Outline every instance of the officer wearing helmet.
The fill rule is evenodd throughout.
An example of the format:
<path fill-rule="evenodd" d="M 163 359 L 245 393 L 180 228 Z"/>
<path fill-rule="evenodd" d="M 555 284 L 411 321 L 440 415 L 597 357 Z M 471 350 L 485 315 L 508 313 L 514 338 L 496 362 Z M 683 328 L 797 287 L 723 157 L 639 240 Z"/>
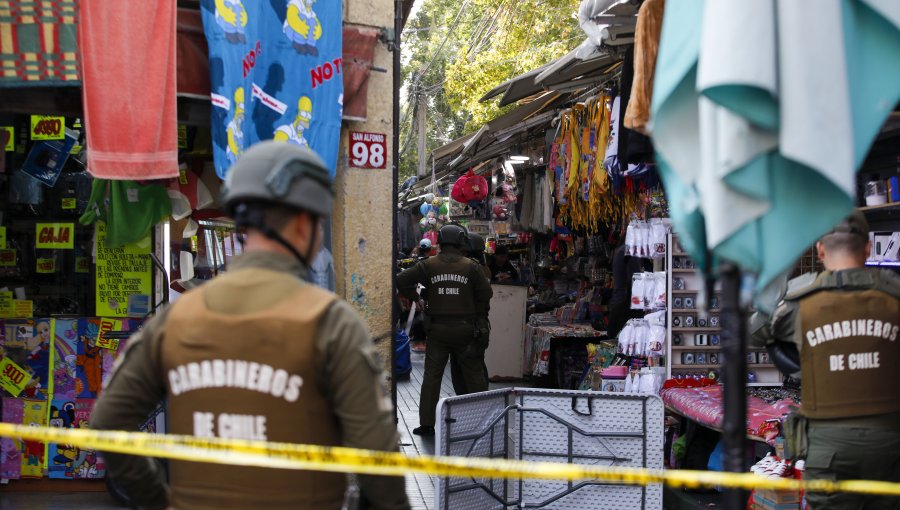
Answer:
<path fill-rule="evenodd" d="M 769 321 L 757 314 L 751 322 L 751 346 L 766 345 L 774 363 L 784 372 L 801 378 L 802 399 L 799 416 L 788 417 L 783 426 L 794 458 L 806 458 L 804 478 L 837 480 L 858 479 L 900 482 L 900 338 L 900 278 L 893 272 L 864 267 L 871 249 L 867 219 L 857 210 L 817 242 L 816 251 L 826 269 L 813 281 L 788 287 L 787 293 Z M 811 508 L 896 508 L 897 500 L 847 494 L 810 492 L 806 494 Z"/>
<path fill-rule="evenodd" d="M 492 295 L 490 284 L 478 264 L 466 257 L 469 247 L 469 239 L 466 230 L 459 225 L 447 224 L 438 231 L 439 254 L 420 262 L 399 274 L 397 278 L 398 291 L 409 299 L 417 299 L 416 288 L 420 283 L 424 288 L 427 338 L 425 364 L 420 403 L 420 425 L 412 432 L 425 436 L 434 434 L 435 415 L 444 371 L 449 359 L 455 360 L 460 368 L 468 392 L 487 391 L 487 382 L 483 372 L 483 361 L 489 333 L 488 312 Z"/>
<path fill-rule="evenodd" d="M 486 266 L 484 251 L 485 253 L 486 244 L 484 239 L 481 235 L 469 232 L 469 244 L 467 256 L 478 264 L 484 273 L 486 277 L 489 281 L 491 276 L 490 269 Z M 457 360 L 451 359 L 450 363 L 451 377 L 451 381 L 454 391 L 458 395 L 468 394 L 472 392 L 467 388 L 462 370 Z M 485 387 L 489 386 L 489 375 L 483 355 L 482 358 L 482 375 L 485 381 Z M 484 339 L 485 351 L 488 344 L 490 330 L 490 323 L 488 322 L 482 325 L 487 327 L 487 334 Z"/>
<path fill-rule="evenodd" d="M 469 250 L 467 256 L 480 265 L 486 277 L 490 280 L 491 278 L 491 272 L 487 264 L 485 257 L 486 244 L 484 239 L 481 235 L 473 233 L 469 233 Z"/>
<path fill-rule="evenodd" d="M 225 207 L 239 229 L 245 230 L 244 253 L 233 261 L 227 273 L 182 295 L 178 301 L 155 316 L 132 338 L 93 411 L 91 428 L 134 431 L 161 399 L 166 399 L 170 433 L 200 436 L 354 447 L 396 452 L 398 436 L 381 374 L 366 327 L 350 306 L 331 293 L 305 282 L 308 264 L 322 242 L 318 222 L 330 214 L 334 192 L 324 162 L 308 148 L 269 141 L 250 147 L 230 170 L 226 183 Z M 137 507 L 146 508 L 269 508 L 342 509 L 347 483 L 346 475 L 310 470 L 283 470 L 170 461 L 170 485 L 161 467 L 145 458 L 106 454 L 109 473 Z M 409 509 L 403 477 L 359 476 L 361 497 L 374 509 Z"/>

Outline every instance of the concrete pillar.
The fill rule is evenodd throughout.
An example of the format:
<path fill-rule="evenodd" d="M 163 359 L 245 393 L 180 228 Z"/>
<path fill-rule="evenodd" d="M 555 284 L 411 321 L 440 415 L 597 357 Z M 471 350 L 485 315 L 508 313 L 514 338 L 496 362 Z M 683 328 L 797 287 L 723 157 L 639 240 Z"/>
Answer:
<path fill-rule="evenodd" d="M 352 304 L 366 322 L 373 336 L 385 334 L 391 331 L 392 220 L 392 172 L 393 158 L 392 77 L 393 59 L 385 44 L 377 43 L 373 65 L 377 68 L 388 69 L 387 73 L 371 72 L 368 90 L 368 113 L 366 122 L 344 122 L 335 185 L 336 195 L 332 230 L 336 293 Z M 387 141 L 386 164 L 384 169 L 361 169 L 350 167 L 348 131 L 359 131 L 385 134 Z M 394 0 L 344 0 L 344 22 L 377 28 L 394 28 Z M 390 375 L 390 337 L 378 343 L 378 351 L 385 363 L 385 369 Z"/>

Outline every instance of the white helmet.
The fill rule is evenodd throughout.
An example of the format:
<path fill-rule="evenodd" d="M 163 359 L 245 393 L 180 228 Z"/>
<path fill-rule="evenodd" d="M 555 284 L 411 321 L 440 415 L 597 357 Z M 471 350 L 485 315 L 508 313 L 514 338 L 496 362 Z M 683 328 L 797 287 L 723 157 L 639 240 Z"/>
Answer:
<path fill-rule="evenodd" d="M 419 246 L 420 251 L 430 251 L 432 248 L 432 241 L 429 239 L 425 238 L 420 241 Z"/>

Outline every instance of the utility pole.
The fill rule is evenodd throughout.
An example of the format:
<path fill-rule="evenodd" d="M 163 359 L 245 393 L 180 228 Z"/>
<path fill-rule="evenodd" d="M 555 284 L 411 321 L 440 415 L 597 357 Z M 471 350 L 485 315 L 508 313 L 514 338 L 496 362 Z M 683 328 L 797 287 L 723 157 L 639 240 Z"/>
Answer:
<path fill-rule="evenodd" d="M 418 157 L 417 176 L 421 178 L 427 175 L 426 166 L 426 102 L 424 94 L 417 93 L 416 98 L 416 121 L 418 129 L 418 148 L 417 146 Z"/>

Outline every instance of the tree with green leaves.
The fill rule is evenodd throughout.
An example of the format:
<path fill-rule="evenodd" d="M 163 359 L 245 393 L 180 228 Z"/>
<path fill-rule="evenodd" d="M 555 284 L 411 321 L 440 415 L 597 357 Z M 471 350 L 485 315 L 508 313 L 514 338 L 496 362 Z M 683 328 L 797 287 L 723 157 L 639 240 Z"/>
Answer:
<path fill-rule="evenodd" d="M 479 99 L 492 88 L 509 79 L 554 60 L 575 48 L 584 37 L 577 23 L 577 10 L 580 0 L 420 0 L 422 4 L 418 12 L 407 25 L 403 34 L 403 102 L 401 116 L 401 151 L 400 172 L 403 177 L 414 175 L 418 159 L 416 141 L 415 108 L 426 108 L 426 151 L 430 152 L 456 138 L 473 131 L 510 108 L 500 109 L 494 101 L 479 104 Z"/>

